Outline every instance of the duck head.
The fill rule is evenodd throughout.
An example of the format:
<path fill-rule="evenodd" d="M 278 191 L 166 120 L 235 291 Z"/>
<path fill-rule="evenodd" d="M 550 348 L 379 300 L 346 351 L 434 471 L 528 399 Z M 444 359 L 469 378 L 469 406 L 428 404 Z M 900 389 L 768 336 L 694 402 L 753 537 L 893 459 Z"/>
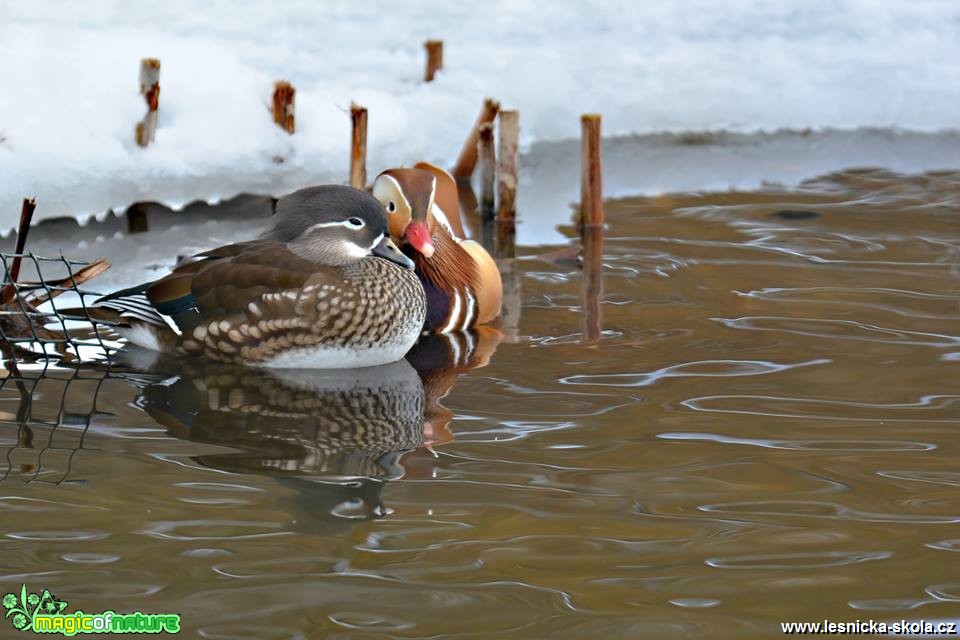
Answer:
<path fill-rule="evenodd" d="M 414 263 L 400 251 L 391 239 L 383 207 L 378 200 L 364 191 L 341 185 L 324 185 L 302 189 L 277 200 L 272 225 L 260 238 L 286 243 L 290 251 L 306 259 L 325 265 L 342 267 L 369 256 L 379 256 L 408 269 L 414 269 Z"/>
<path fill-rule="evenodd" d="M 430 258 L 435 250 L 431 235 L 437 222 L 433 214 L 437 187 L 436 177 L 430 172 L 422 169 L 396 168 L 384 171 L 375 180 L 372 191 L 375 198 L 386 212 L 391 237 L 409 244 L 426 258 Z"/>

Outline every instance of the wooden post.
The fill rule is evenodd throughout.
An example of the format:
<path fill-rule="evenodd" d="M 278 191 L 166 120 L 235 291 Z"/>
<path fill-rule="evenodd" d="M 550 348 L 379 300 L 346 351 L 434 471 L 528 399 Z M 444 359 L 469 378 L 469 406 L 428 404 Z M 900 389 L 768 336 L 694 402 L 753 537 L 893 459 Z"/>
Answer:
<path fill-rule="evenodd" d="M 458 179 L 468 178 L 472 175 L 477 163 L 477 146 L 480 126 L 493 122 L 500 108 L 500 103 L 490 98 L 486 98 L 479 116 L 461 150 L 455 165 L 451 173 Z"/>
<path fill-rule="evenodd" d="M 588 344 L 596 343 L 600 340 L 602 333 L 601 297 L 603 292 L 603 260 L 604 228 L 600 226 L 593 226 L 589 225 L 582 228 L 582 257 L 583 279 L 583 325 L 582 342 Z"/>
<path fill-rule="evenodd" d="M 478 143 L 478 155 L 480 166 L 480 204 L 481 218 L 485 220 L 493 218 L 495 213 L 495 187 L 496 165 L 496 154 L 494 144 L 494 129 L 492 123 L 486 123 L 479 128 Z"/>
<path fill-rule="evenodd" d="M 507 342 L 518 342 L 518 329 L 521 317 L 522 303 L 522 298 L 520 270 L 516 259 L 498 259 L 497 263 L 501 274 L 503 285 L 502 309 L 500 319 L 500 328 Z"/>
<path fill-rule="evenodd" d="M 141 93 L 144 97 L 147 105 L 147 112 L 143 121 L 136 124 L 135 135 L 136 143 L 142 147 L 146 147 L 155 140 L 160 88 L 159 84 L 160 62 L 157 58 L 146 58 L 141 61 L 139 80 Z"/>
<path fill-rule="evenodd" d="M 272 115 L 275 123 L 289 134 L 293 134 L 295 130 L 295 95 L 296 91 L 292 84 L 287 81 L 277 81 L 274 86 L 274 90 L 272 98 Z"/>
<path fill-rule="evenodd" d="M 424 82 L 430 82 L 434 79 L 436 72 L 443 68 L 443 40 L 429 40 L 424 43 L 427 57 Z"/>
<path fill-rule="evenodd" d="M 9 284 L 5 286 L 0 297 L 0 302 L 5 303 L 11 302 L 16 296 L 16 288 L 14 284 L 18 281 L 22 258 L 29 229 L 36 206 L 36 198 L 23 198 L 20 221 L 18 227 L 15 245 L 15 254 L 10 267 L 10 272 L 6 274 L 9 279 Z"/>
<path fill-rule="evenodd" d="M 147 209 L 148 205 L 142 202 L 132 204 L 126 211 L 128 233 L 133 234 L 146 232 L 149 230 Z"/>
<path fill-rule="evenodd" d="M 518 179 L 518 150 L 519 128 L 519 112 L 514 110 L 500 111 L 499 117 L 498 182 L 498 219 L 502 221 L 509 220 L 514 220 L 516 212 L 516 198 Z"/>
<path fill-rule="evenodd" d="M 364 189 L 366 185 L 366 165 L 367 139 L 367 109 L 351 102 L 352 138 L 350 168 L 350 185 L 358 189 Z"/>
<path fill-rule="evenodd" d="M 581 201 L 579 224 L 581 231 L 586 227 L 604 225 L 604 218 L 601 163 L 601 116 L 597 114 L 586 114 L 581 117 L 582 128 Z"/>

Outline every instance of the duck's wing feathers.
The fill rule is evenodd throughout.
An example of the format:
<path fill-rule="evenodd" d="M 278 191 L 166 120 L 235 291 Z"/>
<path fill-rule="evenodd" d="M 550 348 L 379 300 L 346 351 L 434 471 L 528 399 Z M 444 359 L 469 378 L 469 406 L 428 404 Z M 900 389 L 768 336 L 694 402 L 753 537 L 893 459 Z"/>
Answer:
<path fill-rule="evenodd" d="M 305 347 L 322 343 L 344 329 L 346 320 L 341 306 L 355 293 L 350 285 L 344 283 L 340 269 L 322 266 L 291 253 L 283 244 L 263 242 L 256 247 L 210 265 L 193 277 L 191 288 L 199 314 L 199 322 L 184 339 L 183 346 L 187 352 L 205 354 L 216 359 L 228 360 L 238 355 L 249 361 L 264 361 L 292 347 Z"/>
<path fill-rule="evenodd" d="M 192 291 L 192 282 L 196 274 L 218 261 L 239 255 L 256 246 L 252 241 L 225 246 L 197 254 L 182 262 L 168 275 L 156 281 L 145 283 L 117 291 L 95 300 L 94 306 L 117 313 L 113 320 L 122 319 L 138 321 L 159 327 L 168 328 L 179 334 L 185 329 L 193 326 L 196 313 L 196 301 Z"/>
<path fill-rule="evenodd" d="M 190 281 L 190 290 L 196 301 L 196 305 L 202 317 L 207 318 L 246 315 L 250 312 L 250 303 L 263 300 L 266 293 L 285 294 L 281 297 L 291 300 L 295 293 L 303 289 L 308 280 L 316 276 L 322 277 L 331 270 L 291 253 L 283 243 L 262 241 L 226 259 L 220 259 L 194 274 Z"/>

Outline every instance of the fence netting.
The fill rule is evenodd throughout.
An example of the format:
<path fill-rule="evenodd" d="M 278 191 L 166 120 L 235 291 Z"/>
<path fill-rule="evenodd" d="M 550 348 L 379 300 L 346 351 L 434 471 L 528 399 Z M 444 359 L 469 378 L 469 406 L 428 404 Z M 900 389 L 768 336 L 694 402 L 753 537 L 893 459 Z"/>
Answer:
<path fill-rule="evenodd" d="M 3 269 L 3 281 L 0 285 L 0 349 L 4 360 L 16 362 L 54 361 L 72 363 L 108 360 L 122 345 L 111 328 L 116 323 L 92 317 L 89 305 L 103 293 L 86 288 L 85 280 L 108 267 L 104 261 L 90 262 L 66 258 L 62 254 L 56 257 L 39 256 L 29 251 L 21 254 L 0 252 Z"/>

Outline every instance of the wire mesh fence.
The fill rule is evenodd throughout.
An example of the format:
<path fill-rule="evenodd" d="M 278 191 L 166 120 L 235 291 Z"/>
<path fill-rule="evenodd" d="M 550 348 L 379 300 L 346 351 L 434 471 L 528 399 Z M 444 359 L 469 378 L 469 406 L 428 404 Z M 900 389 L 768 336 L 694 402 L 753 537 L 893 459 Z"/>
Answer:
<path fill-rule="evenodd" d="M 0 349 L 4 360 L 16 362 L 52 361 L 81 362 L 109 359 L 121 346 L 111 328 L 116 323 L 91 316 L 90 303 L 102 294 L 82 286 L 86 281 L 110 266 L 103 260 L 90 262 L 66 258 L 61 254 L 56 257 L 38 256 L 31 252 L 17 253 L 0 252 L 0 260 L 3 266 L 3 281 L 0 287 Z"/>
<path fill-rule="evenodd" d="M 101 387 L 111 375 L 109 369 L 66 368 L 44 365 L 30 365 L 22 371 L 15 365 L 4 371 L 5 375 L 0 382 L 0 427 L 0 450 L 4 464 L 0 464 L 0 483 L 9 482 L 61 484 L 83 482 L 83 478 L 71 477 L 75 459 L 84 449 L 87 433 L 96 420 L 106 415 L 98 406 Z"/>

